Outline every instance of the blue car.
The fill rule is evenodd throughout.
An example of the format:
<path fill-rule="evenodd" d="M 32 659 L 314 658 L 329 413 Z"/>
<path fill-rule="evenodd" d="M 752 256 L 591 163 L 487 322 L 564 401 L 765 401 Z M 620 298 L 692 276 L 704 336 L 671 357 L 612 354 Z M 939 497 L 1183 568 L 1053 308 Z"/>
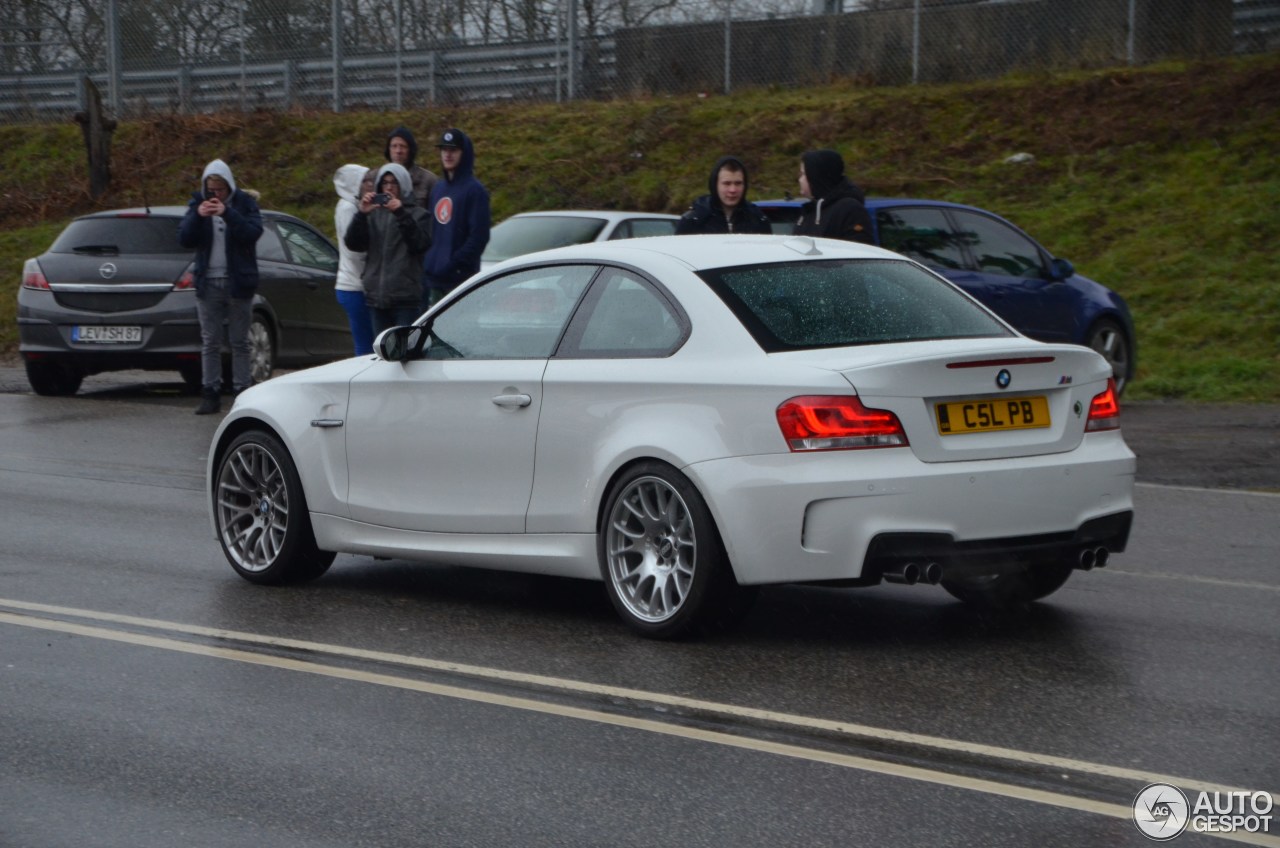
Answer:
<path fill-rule="evenodd" d="M 1070 261 L 1056 257 L 1007 220 L 977 207 L 935 200 L 868 198 L 865 204 L 872 218 L 875 243 L 919 262 L 962 288 L 1023 334 L 1042 341 L 1068 342 L 1091 347 L 1111 362 L 1118 392 L 1122 392 L 1135 373 L 1136 353 L 1134 325 L 1126 302 L 1114 291 L 1077 273 Z M 804 200 L 755 201 L 770 218 L 775 234 L 790 234 Z"/>

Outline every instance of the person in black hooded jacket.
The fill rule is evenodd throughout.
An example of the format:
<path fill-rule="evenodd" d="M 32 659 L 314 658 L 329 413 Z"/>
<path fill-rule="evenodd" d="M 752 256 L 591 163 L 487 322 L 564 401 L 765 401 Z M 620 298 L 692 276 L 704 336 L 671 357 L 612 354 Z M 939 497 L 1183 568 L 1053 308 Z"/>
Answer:
<path fill-rule="evenodd" d="M 846 240 L 871 244 L 873 240 L 871 219 L 864 205 L 865 194 L 844 175 L 844 162 L 840 154 L 834 150 L 822 149 L 804 153 L 799 177 L 800 193 L 812 199 L 803 206 L 793 234 Z"/>
<path fill-rule="evenodd" d="M 732 156 L 723 156 L 715 162 L 708 183 L 710 192 L 696 199 L 689 209 L 676 224 L 676 235 L 742 233 L 768 234 L 772 232 L 769 219 L 758 207 L 746 200 L 748 181 L 747 169 L 741 160 Z"/>

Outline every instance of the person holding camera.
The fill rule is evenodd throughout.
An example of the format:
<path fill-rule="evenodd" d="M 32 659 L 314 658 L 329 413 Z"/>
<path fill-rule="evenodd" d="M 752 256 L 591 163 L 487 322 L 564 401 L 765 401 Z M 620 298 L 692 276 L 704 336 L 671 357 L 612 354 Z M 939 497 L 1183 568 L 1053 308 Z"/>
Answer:
<path fill-rule="evenodd" d="M 345 246 L 352 251 L 367 253 L 362 279 L 375 337 L 389 327 L 411 324 L 421 312 L 421 272 L 423 257 L 432 243 L 431 218 L 427 210 L 416 203 L 409 172 L 400 164 L 389 163 L 379 169 L 374 179 L 374 189 L 361 196 L 357 209 L 343 237 Z"/>
<path fill-rule="evenodd" d="M 428 199 L 437 179 L 436 175 L 415 162 L 418 151 L 418 146 L 414 134 L 406 127 L 402 125 L 397 127 L 389 134 L 384 152 L 386 161 L 403 166 L 410 176 L 417 205 L 428 209 Z"/>
<path fill-rule="evenodd" d="M 178 229 L 178 241 L 184 248 L 195 248 L 194 270 L 197 313 L 201 336 L 202 403 L 194 412 L 201 415 L 220 412 L 221 405 L 223 324 L 227 324 L 231 358 L 232 391 L 237 394 L 252 384 L 248 334 L 252 316 L 252 301 L 260 280 L 256 257 L 256 244 L 263 232 L 263 222 L 255 196 L 237 188 L 230 167 L 219 158 L 206 165 L 201 178 L 201 190 L 194 193 Z"/>

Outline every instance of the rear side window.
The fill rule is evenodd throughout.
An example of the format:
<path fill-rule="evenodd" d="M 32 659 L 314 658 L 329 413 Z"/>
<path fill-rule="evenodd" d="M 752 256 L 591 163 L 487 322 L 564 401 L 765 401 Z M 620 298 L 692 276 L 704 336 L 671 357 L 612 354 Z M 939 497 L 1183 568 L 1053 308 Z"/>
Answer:
<path fill-rule="evenodd" d="M 663 296 L 637 275 L 627 270 L 610 268 L 604 270 L 584 305 L 561 350 L 560 356 L 588 358 L 663 357 L 673 352 L 684 339 L 684 326 Z"/>
<path fill-rule="evenodd" d="M 178 219 L 167 217 L 102 217 L 75 220 L 61 233 L 50 248 L 51 253 L 71 253 L 113 255 L 162 254 L 189 254 L 191 250 L 181 247 L 177 238 Z"/>
<path fill-rule="evenodd" d="M 941 270 L 958 270 L 967 267 L 962 237 L 953 232 L 945 215 L 940 209 L 924 207 L 898 207 L 878 210 L 877 225 L 881 246 L 906 256 L 930 268 Z"/>
<path fill-rule="evenodd" d="M 775 264 L 705 271 L 701 275 L 767 352 L 951 338 L 1002 337 L 1013 334 L 963 293 L 910 263 L 892 260 L 832 260 Z"/>
<path fill-rule="evenodd" d="M 277 227 L 281 239 L 287 246 L 293 261 L 297 264 L 326 271 L 333 271 L 337 269 L 338 258 L 335 250 L 325 239 L 307 227 L 288 221 L 277 221 Z"/>

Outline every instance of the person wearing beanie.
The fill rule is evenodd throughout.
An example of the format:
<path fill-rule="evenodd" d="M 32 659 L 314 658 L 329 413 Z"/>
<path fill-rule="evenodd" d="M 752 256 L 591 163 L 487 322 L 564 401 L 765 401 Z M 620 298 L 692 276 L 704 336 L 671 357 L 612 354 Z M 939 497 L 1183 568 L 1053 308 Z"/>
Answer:
<path fill-rule="evenodd" d="M 770 234 L 772 230 L 768 217 L 746 198 L 748 187 L 748 172 L 742 160 L 733 156 L 721 156 L 712 168 L 708 183 L 709 193 L 696 199 L 676 225 L 676 235 L 745 233 L 758 234 Z"/>
<path fill-rule="evenodd" d="M 185 214 L 178 226 L 178 241 L 184 248 L 195 249 L 194 270 L 197 312 L 201 335 L 202 402 L 195 412 L 202 415 L 221 411 L 223 323 L 227 324 L 231 357 L 232 392 L 238 393 L 252 384 L 248 333 L 252 317 L 252 301 L 259 284 L 256 245 L 263 232 L 263 220 L 255 197 L 237 186 L 229 166 L 220 158 L 208 163 L 201 176 L 200 189 L 193 194 Z"/>
<path fill-rule="evenodd" d="M 473 174 L 475 155 L 471 139 L 458 128 L 450 128 L 443 133 L 436 145 L 440 152 L 443 174 L 432 190 L 430 205 L 433 222 L 433 239 L 423 263 L 423 310 L 427 309 L 459 284 L 479 271 L 481 256 L 490 239 L 490 199 L 486 188 Z"/>
<path fill-rule="evenodd" d="M 414 134 L 406 127 L 402 125 L 395 128 L 388 136 L 384 154 L 387 162 L 400 165 L 409 173 L 416 202 L 419 207 L 426 209 L 431 190 L 437 181 L 436 174 L 415 163 L 418 147 Z"/>
<path fill-rule="evenodd" d="M 873 244 L 872 223 L 864 204 L 865 194 L 845 176 L 843 158 L 836 150 L 822 149 L 803 153 L 799 177 L 800 195 L 811 199 L 802 207 L 793 234 L 845 240 Z"/>

